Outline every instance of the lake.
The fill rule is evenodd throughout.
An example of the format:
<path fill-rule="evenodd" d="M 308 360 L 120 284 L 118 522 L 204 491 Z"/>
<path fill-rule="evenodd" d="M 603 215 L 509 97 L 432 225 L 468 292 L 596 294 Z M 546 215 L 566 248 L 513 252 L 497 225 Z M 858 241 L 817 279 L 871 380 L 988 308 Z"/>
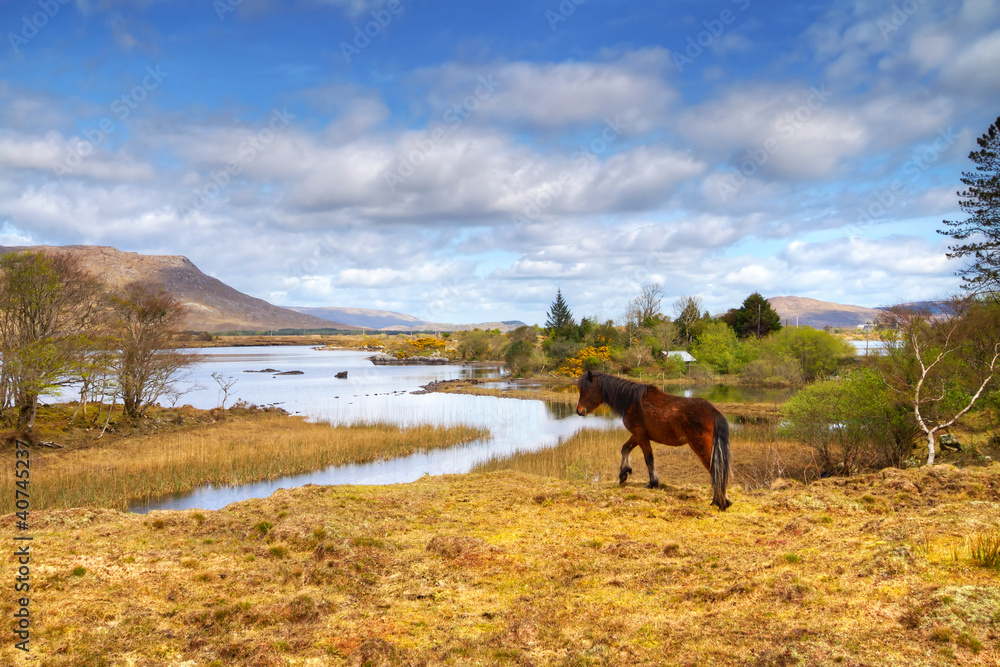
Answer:
<path fill-rule="evenodd" d="M 175 400 L 177 405 L 189 404 L 206 409 L 218 406 L 223 398 L 212 373 L 236 380 L 230 390 L 227 407 L 238 399 L 260 405 L 275 405 L 313 421 L 325 421 L 335 425 L 366 421 L 382 421 L 405 425 L 426 423 L 447 425 L 462 423 L 489 429 L 492 437 L 461 446 L 373 463 L 333 467 L 311 473 L 234 487 L 206 487 L 178 497 L 164 498 L 130 509 L 141 514 L 156 509 L 216 509 L 240 500 L 268 496 L 277 489 L 312 484 L 390 484 L 411 482 L 424 475 L 467 473 L 473 465 L 497 455 L 551 447 L 585 427 L 618 427 L 621 421 L 607 412 L 582 419 L 569 404 L 456 394 L 412 394 L 431 381 L 468 378 L 503 379 L 500 369 L 454 365 L 432 366 L 375 366 L 367 359 L 373 352 L 325 350 L 299 347 L 215 348 L 194 351 L 205 356 L 177 386 L 184 393 Z M 336 373 L 347 371 L 347 379 L 335 378 Z M 289 371 L 301 371 L 293 375 L 277 375 Z"/>

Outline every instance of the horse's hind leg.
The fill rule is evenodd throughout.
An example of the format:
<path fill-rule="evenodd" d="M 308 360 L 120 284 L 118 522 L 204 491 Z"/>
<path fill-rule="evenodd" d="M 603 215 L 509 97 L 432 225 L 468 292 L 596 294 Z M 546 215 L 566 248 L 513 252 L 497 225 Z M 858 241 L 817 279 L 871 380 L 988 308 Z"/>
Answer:
<path fill-rule="evenodd" d="M 691 448 L 702 462 L 706 470 L 712 475 L 712 464 L 713 436 L 710 434 L 703 434 L 698 437 L 691 439 L 689 443 Z M 720 510 L 725 510 L 732 504 L 725 496 L 724 490 L 718 491 L 713 489 L 714 495 L 711 505 L 717 505 Z"/>
<path fill-rule="evenodd" d="M 659 484 L 657 475 L 655 471 L 654 460 L 651 444 L 650 444 L 649 440 L 644 438 L 638 444 L 643 452 L 649 476 L 648 488 L 657 488 Z"/>
<path fill-rule="evenodd" d="M 621 451 L 622 457 L 620 466 L 619 483 L 624 485 L 627 480 L 629 475 L 633 472 L 629 462 L 629 457 L 630 453 L 637 444 L 634 435 L 622 446 Z"/>

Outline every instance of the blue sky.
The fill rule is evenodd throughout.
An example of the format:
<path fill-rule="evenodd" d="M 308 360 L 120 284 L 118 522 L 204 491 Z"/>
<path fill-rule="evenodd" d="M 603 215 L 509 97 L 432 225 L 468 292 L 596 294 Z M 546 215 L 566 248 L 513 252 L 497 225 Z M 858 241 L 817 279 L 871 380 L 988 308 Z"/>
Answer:
<path fill-rule="evenodd" d="M 186 255 L 204 271 L 246 292 L 282 305 L 365 307 L 401 311 L 438 322 L 542 321 L 559 287 L 576 315 L 615 319 L 645 283 L 663 284 L 666 312 L 679 296 L 699 296 L 713 312 L 736 306 L 752 291 L 869 306 L 945 296 L 959 288 L 940 221 L 961 218 L 956 191 L 974 142 L 1000 113 L 1000 4 L 982 1 L 769 3 L 752 0 L 701 2 L 615 2 L 594 0 L 482 3 L 421 0 L 14 0 L 0 5 L 0 244 L 102 244 L 142 253 Z"/>

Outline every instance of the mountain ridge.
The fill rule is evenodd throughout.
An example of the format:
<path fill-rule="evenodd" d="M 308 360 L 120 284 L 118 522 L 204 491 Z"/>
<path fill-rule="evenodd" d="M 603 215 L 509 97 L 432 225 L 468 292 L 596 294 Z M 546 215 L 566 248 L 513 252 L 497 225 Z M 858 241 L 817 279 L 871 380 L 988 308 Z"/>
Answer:
<path fill-rule="evenodd" d="M 186 330 L 215 332 L 240 330 L 315 329 L 332 328 L 353 330 L 355 327 L 318 318 L 287 309 L 241 292 L 217 279 L 204 273 L 186 257 L 181 255 L 148 255 L 120 250 L 110 246 L 72 245 L 64 246 L 39 245 L 35 246 L 0 246 L 0 254 L 22 251 L 35 251 L 69 254 L 78 260 L 82 270 L 97 278 L 108 287 L 116 290 L 131 282 L 141 280 L 163 289 L 177 299 L 185 309 L 183 325 Z"/>
<path fill-rule="evenodd" d="M 512 320 L 472 324 L 438 323 L 420 319 L 414 316 L 393 311 L 348 307 L 309 307 L 293 306 L 288 309 L 325 319 L 329 319 L 364 328 L 382 331 L 461 331 L 476 329 L 498 329 L 505 333 L 525 325 L 522 321 Z"/>
<path fill-rule="evenodd" d="M 827 327 L 836 328 L 853 328 L 875 321 L 882 311 L 880 309 L 834 303 L 807 297 L 785 296 L 775 296 L 767 299 L 786 325 L 808 326 L 819 329 Z"/>

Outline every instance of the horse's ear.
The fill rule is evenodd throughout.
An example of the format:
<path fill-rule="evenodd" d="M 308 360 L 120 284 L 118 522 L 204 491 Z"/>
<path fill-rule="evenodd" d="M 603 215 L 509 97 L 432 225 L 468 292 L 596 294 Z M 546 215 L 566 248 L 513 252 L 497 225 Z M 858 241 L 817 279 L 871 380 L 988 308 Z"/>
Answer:
<path fill-rule="evenodd" d="M 592 382 L 594 377 L 593 374 L 594 373 L 590 370 L 588 370 L 587 374 L 587 378 L 589 382 Z"/>

